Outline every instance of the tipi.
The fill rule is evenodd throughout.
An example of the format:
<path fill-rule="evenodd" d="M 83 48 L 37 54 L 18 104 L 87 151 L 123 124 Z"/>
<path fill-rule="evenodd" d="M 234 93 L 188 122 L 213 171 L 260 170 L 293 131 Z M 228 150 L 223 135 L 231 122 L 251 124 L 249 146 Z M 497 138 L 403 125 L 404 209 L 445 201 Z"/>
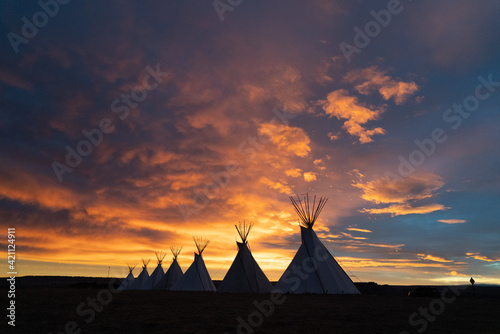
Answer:
<path fill-rule="evenodd" d="M 164 271 L 162 267 L 162 262 L 166 255 L 166 253 L 164 252 L 157 251 L 155 253 L 157 260 L 157 266 L 153 272 L 148 278 L 145 283 L 141 288 L 143 290 L 152 290 L 159 282 L 162 278 L 164 275 Z"/>
<path fill-rule="evenodd" d="M 307 193 L 302 202 L 299 196 L 297 202 L 292 196 L 290 198 L 295 209 L 301 220 L 301 235 L 302 243 L 292 261 L 276 285 L 273 291 L 278 292 L 299 294 L 304 293 L 349 294 L 359 294 L 359 292 L 351 280 L 327 249 L 321 242 L 312 228 L 320 213 L 328 199 L 321 197 L 316 204 L 316 196 L 315 196 L 311 207 Z"/>
<path fill-rule="evenodd" d="M 218 289 L 218 292 L 239 293 L 270 293 L 273 288 L 268 279 L 257 263 L 252 255 L 247 243 L 248 235 L 253 225 L 253 224 L 246 225 L 244 220 L 243 224 L 235 225 L 242 242 L 237 242 L 238 250 L 236 257 Z"/>
<path fill-rule="evenodd" d="M 153 289 L 160 290 L 169 290 L 183 275 L 182 270 L 178 263 L 177 258 L 181 251 L 183 247 L 169 247 L 173 255 L 173 259 L 172 263 L 167 271 L 163 276 L 159 282 Z"/>
<path fill-rule="evenodd" d="M 128 264 L 129 273 L 127 277 L 123 280 L 121 284 L 118 288 L 117 290 L 125 290 L 130 289 L 130 288 L 134 281 L 133 270 L 135 269 L 136 265 L 132 266 L 133 265 Z"/>
<path fill-rule="evenodd" d="M 216 291 L 216 289 L 209 274 L 202 257 L 202 253 L 209 243 L 209 240 L 198 237 L 194 237 L 195 244 L 198 250 L 198 254 L 194 253 L 194 261 L 185 273 L 179 280 L 177 283 L 172 286 L 171 290 L 176 291 Z"/>
<path fill-rule="evenodd" d="M 142 258 L 143 268 L 140 274 L 136 277 L 129 290 L 141 290 L 142 288 L 145 284 L 149 276 L 147 269 L 147 266 L 150 260 L 151 259 L 146 260 Z"/>

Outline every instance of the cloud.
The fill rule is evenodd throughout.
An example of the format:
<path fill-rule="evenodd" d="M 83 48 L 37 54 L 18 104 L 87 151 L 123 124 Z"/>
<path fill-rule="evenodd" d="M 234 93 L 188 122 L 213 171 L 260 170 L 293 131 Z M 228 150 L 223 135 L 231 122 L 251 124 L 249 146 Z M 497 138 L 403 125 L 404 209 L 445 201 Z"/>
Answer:
<path fill-rule="evenodd" d="M 370 233 L 373 231 L 366 229 L 354 228 L 350 227 L 348 228 L 347 229 L 347 230 L 352 231 L 362 232 L 366 233 Z"/>
<path fill-rule="evenodd" d="M 312 172 L 306 172 L 302 175 L 304 176 L 304 180 L 307 182 L 311 182 L 316 180 L 316 173 Z"/>
<path fill-rule="evenodd" d="M 346 74 L 343 79 L 349 83 L 358 83 L 354 88 L 361 94 L 368 95 L 377 90 L 385 100 L 393 99 L 396 104 L 399 105 L 403 103 L 420 88 L 418 86 L 415 82 L 404 82 L 395 80 L 388 76 L 386 71 L 379 70 L 376 66 L 366 68 L 364 69 L 354 70 Z"/>
<path fill-rule="evenodd" d="M 326 162 L 322 159 L 317 159 L 313 161 L 314 165 L 320 170 L 326 170 L 325 163 Z"/>
<path fill-rule="evenodd" d="M 379 119 L 384 110 L 383 108 L 375 109 L 366 106 L 359 102 L 358 98 L 354 96 L 350 96 L 347 90 L 343 89 L 339 89 L 328 94 L 326 101 L 319 101 L 323 108 L 323 109 L 329 117 L 335 117 L 340 120 L 345 119 L 343 127 L 351 135 L 359 137 L 360 143 L 368 143 L 373 141 L 372 136 L 379 134 L 385 134 L 385 129 L 378 127 L 371 129 L 367 129 L 362 126 L 363 125 L 370 121 Z"/>
<path fill-rule="evenodd" d="M 22 77 L 22 76 L 11 70 L 0 66 L 0 82 L 4 82 L 8 85 L 16 87 L 21 89 L 30 90 L 33 88 L 33 83 L 28 80 Z"/>
<path fill-rule="evenodd" d="M 479 252 L 468 252 L 467 254 L 466 252 L 466 257 L 475 259 L 487 262 L 495 262 L 500 261 L 500 259 L 492 259 L 482 255 L 481 256 Z"/>
<path fill-rule="evenodd" d="M 338 140 L 340 138 L 340 134 L 339 132 L 335 133 L 333 132 L 329 132 L 327 135 L 330 140 L 333 141 Z"/>
<path fill-rule="evenodd" d="M 432 198 L 437 190 L 441 188 L 444 184 L 441 177 L 433 173 L 429 173 L 414 174 L 397 182 L 390 182 L 384 177 L 379 178 L 365 183 L 361 181 L 354 183 L 353 186 L 363 190 L 362 198 L 376 204 L 391 204 L 383 208 L 366 208 L 361 211 L 374 214 L 390 213 L 392 216 L 412 214 L 424 214 L 436 211 L 449 209 L 441 204 L 422 204 L 421 201 Z"/>
<path fill-rule="evenodd" d="M 291 187 L 283 183 L 279 182 L 275 182 L 265 177 L 260 177 L 259 182 L 268 186 L 269 188 L 277 190 L 281 193 L 282 193 L 289 195 L 293 195 L 293 192 Z"/>
<path fill-rule="evenodd" d="M 440 257 L 430 255 L 422 254 L 418 254 L 419 257 L 424 260 L 428 260 L 436 262 L 442 262 L 446 263 L 453 262 L 452 260 L 448 260 Z"/>
<path fill-rule="evenodd" d="M 437 211 L 446 210 L 450 207 L 446 207 L 440 204 L 435 204 L 423 205 L 414 207 L 408 204 L 404 204 L 400 205 L 395 204 L 388 207 L 382 208 L 369 208 L 371 209 L 366 208 L 361 211 L 364 212 L 374 214 L 379 214 L 388 213 L 392 216 L 404 215 L 413 214 L 425 214 Z"/>
<path fill-rule="evenodd" d="M 354 239 L 357 240 L 365 240 L 368 238 L 364 237 L 356 237 L 348 233 L 342 232 L 341 233 L 342 235 L 348 238 Z"/>
<path fill-rule="evenodd" d="M 463 223 L 467 222 L 467 220 L 459 219 L 441 219 L 443 220 L 438 220 L 438 222 L 440 222 L 448 224 L 456 224 Z"/>
<path fill-rule="evenodd" d="M 299 168 L 293 168 L 295 169 L 290 169 L 285 171 L 285 174 L 288 176 L 294 177 L 298 177 L 302 175 L 302 170 Z"/>
<path fill-rule="evenodd" d="M 440 263 L 423 263 L 420 261 L 413 259 L 377 259 L 354 257 L 339 257 L 343 264 L 351 268 L 375 268 L 388 267 L 400 269 L 409 268 L 424 268 L 428 267 L 433 268 L 446 268 L 447 265 Z"/>
<path fill-rule="evenodd" d="M 304 157 L 308 155 L 311 149 L 309 145 L 311 141 L 303 129 L 286 125 L 276 125 L 272 123 L 264 123 L 259 126 L 258 130 L 259 134 L 266 137 L 282 151 L 296 155 L 300 157 Z"/>
<path fill-rule="evenodd" d="M 441 188 L 444 184 L 441 177 L 433 173 L 423 173 L 419 174 L 414 174 L 397 182 L 390 182 L 387 178 L 383 177 L 364 183 L 359 182 L 352 185 L 363 190 L 362 199 L 376 203 L 405 203 L 409 201 L 421 200 L 432 197 L 435 191 Z"/>

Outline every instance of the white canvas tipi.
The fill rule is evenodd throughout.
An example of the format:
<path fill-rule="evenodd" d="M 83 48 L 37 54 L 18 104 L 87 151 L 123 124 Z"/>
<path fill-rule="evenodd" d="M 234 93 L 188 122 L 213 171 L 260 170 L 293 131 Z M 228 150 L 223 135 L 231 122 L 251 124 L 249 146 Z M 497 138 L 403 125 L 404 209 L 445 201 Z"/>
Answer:
<path fill-rule="evenodd" d="M 177 258 L 181 251 L 183 247 L 169 247 L 173 255 L 173 259 L 172 263 L 167 271 L 163 276 L 159 282 L 154 288 L 156 290 L 169 290 L 183 275 L 182 270 L 178 263 Z"/>
<path fill-rule="evenodd" d="M 194 254 L 195 257 L 193 262 L 184 275 L 180 278 L 178 282 L 172 286 L 171 290 L 176 291 L 216 291 L 216 289 L 209 274 L 202 257 L 202 253 L 209 243 L 209 240 L 204 239 L 195 237 L 194 238 L 195 243 L 198 250 L 198 254 Z"/>
<path fill-rule="evenodd" d="M 121 284 L 118 288 L 117 290 L 129 290 L 134 281 L 133 270 L 134 270 L 136 266 L 128 265 L 129 273 L 127 277 L 123 280 Z"/>
<path fill-rule="evenodd" d="M 157 285 L 164 275 L 164 271 L 162 267 L 162 262 L 166 255 L 166 253 L 164 252 L 157 251 L 155 253 L 157 260 L 157 266 L 153 272 L 148 278 L 144 284 L 141 288 L 143 290 L 151 290 Z"/>
<path fill-rule="evenodd" d="M 217 292 L 240 293 L 270 293 L 273 288 L 270 282 L 253 257 L 248 246 L 247 238 L 253 224 L 246 225 L 244 221 L 243 224 L 235 225 L 242 242 L 237 242 L 238 250 L 236 257 L 218 289 Z"/>
<path fill-rule="evenodd" d="M 290 198 L 295 209 L 301 220 L 301 233 L 302 243 L 294 258 L 276 285 L 273 291 L 278 292 L 299 294 L 304 293 L 339 294 L 359 294 L 359 292 L 349 277 L 326 248 L 321 242 L 312 228 L 319 214 L 326 203 L 327 198 L 320 198 L 316 205 L 316 196 L 311 207 L 307 194 L 303 202 L 298 197 L 298 203 L 292 196 Z"/>
<path fill-rule="evenodd" d="M 129 290 L 141 290 L 142 288 L 145 284 L 149 276 L 147 269 L 147 266 L 150 260 L 151 259 L 146 260 L 142 258 L 143 268 L 140 274 L 136 277 Z"/>

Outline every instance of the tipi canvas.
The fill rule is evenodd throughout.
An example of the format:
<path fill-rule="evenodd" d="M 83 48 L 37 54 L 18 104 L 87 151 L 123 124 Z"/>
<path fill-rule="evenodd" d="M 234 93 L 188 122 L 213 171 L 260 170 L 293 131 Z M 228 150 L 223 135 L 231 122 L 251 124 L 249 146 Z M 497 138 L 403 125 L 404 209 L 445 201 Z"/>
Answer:
<path fill-rule="evenodd" d="M 174 284 L 171 290 L 176 291 L 216 291 L 216 289 L 209 274 L 202 257 L 202 253 L 209 243 L 209 241 L 205 239 L 195 237 L 194 239 L 196 246 L 198 250 L 198 254 L 194 254 L 195 257 L 193 262 L 184 275 L 179 280 L 176 284 Z"/>
<path fill-rule="evenodd" d="M 302 243 L 294 258 L 276 285 L 274 291 L 278 292 L 299 294 L 304 293 L 339 294 L 359 294 L 359 292 L 349 277 L 326 248 L 321 242 L 312 228 L 319 214 L 326 203 L 327 198 L 320 198 L 317 204 L 315 196 L 311 208 L 308 196 L 304 198 L 303 203 L 297 195 L 298 201 L 291 197 L 292 203 L 301 220 L 301 235 Z"/>
<path fill-rule="evenodd" d="M 238 250 L 236 257 L 218 289 L 218 292 L 237 293 L 267 293 L 271 292 L 273 288 L 268 279 L 255 260 L 248 246 L 247 238 L 253 224 L 246 225 L 244 221 L 243 224 L 235 225 L 242 242 L 237 242 Z"/>
<path fill-rule="evenodd" d="M 134 270 L 136 266 L 128 265 L 129 273 L 127 277 L 123 280 L 120 286 L 119 286 L 117 290 L 129 290 L 134 281 L 133 270 Z"/>
<path fill-rule="evenodd" d="M 150 260 L 151 259 L 146 260 L 142 259 L 143 264 L 143 268 L 141 272 L 138 277 L 136 277 L 134 281 L 129 290 L 141 290 L 142 288 L 145 284 L 149 276 L 147 269 L 147 266 Z"/>
<path fill-rule="evenodd" d="M 183 275 L 182 270 L 178 263 L 177 258 L 181 251 L 182 247 L 169 247 L 173 255 L 173 259 L 172 263 L 167 271 L 163 276 L 159 282 L 153 289 L 160 290 L 169 290 Z"/>
<path fill-rule="evenodd" d="M 157 260 L 157 266 L 153 272 L 148 278 L 145 283 L 141 288 L 143 290 L 152 290 L 159 282 L 162 278 L 164 275 L 164 271 L 162 267 L 162 262 L 166 255 L 166 254 L 167 253 L 158 251 L 159 252 L 155 252 L 155 253 Z"/>

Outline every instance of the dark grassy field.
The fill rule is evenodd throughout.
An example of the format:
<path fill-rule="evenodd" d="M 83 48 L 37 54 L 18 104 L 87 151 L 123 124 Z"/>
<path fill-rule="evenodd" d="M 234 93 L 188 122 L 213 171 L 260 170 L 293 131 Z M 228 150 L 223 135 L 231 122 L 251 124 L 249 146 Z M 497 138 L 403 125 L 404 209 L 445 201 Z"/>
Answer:
<path fill-rule="evenodd" d="M 83 280 L 64 285 L 59 281 L 59 287 L 36 284 L 20 284 L 16 290 L 16 327 L 14 332 L 3 319 L 0 333 L 199 333 L 237 333 L 240 323 L 240 333 L 398 333 L 402 332 L 417 333 L 417 329 L 423 329 L 423 321 L 427 324 L 424 333 L 500 333 L 500 299 L 497 288 L 476 290 L 476 297 L 472 296 L 470 289 L 465 291 L 453 301 L 444 304 L 444 309 L 427 322 L 423 316 L 416 316 L 417 325 L 413 326 L 409 323 L 409 317 L 421 307 L 429 308 L 431 303 L 438 310 L 440 297 L 405 297 L 409 287 L 361 286 L 364 295 L 288 295 L 276 296 L 275 303 L 270 300 L 270 295 L 255 295 L 151 291 L 124 291 L 116 294 L 106 288 L 107 279 L 90 282 Z M 0 292 L 5 305 L 7 291 L 3 286 Z M 255 303 L 265 306 L 260 310 Z M 451 291 L 447 297 L 453 296 Z M 92 307 L 93 299 L 96 304 Z"/>

